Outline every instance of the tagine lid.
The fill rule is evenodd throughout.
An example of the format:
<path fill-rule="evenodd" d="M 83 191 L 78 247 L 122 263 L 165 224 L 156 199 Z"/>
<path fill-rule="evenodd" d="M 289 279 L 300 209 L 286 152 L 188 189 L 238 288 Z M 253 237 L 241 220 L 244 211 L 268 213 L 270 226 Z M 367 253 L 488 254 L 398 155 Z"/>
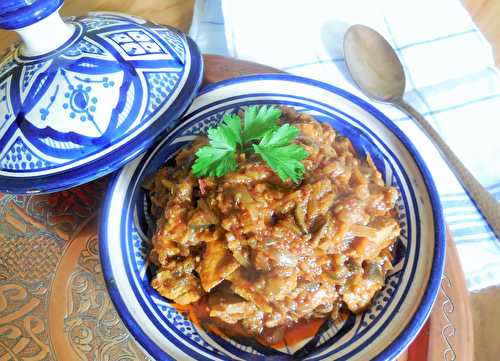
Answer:
<path fill-rule="evenodd" d="M 203 64 L 200 52 L 195 43 L 179 30 L 127 15 L 114 13 L 92 13 L 85 17 L 73 17 L 62 20 L 57 12 L 64 0 L 8 0 L 0 3 L 0 28 L 16 30 L 24 41 L 10 50 L 0 64 L 0 191 L 12 193 L 36 193 L 63 190 L 93 180 L 120 168 L 146 150 L 152 144 L 171 129 L 192 101 L 201 83 Z"/>

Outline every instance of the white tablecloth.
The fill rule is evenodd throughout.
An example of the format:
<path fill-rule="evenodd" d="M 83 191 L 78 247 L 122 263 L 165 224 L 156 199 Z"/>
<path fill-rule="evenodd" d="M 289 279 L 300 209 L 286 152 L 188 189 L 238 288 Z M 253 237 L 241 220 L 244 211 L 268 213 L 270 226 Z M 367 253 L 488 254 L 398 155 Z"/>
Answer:
<path fill-rule="evenodd" d="M 371 26 L 385 36 L 396 50 L 403 63 L 407 77 L 407 100 L 427 117 L 469 169 L 499 201 L 500 198 L 500 76 L 494 65 L 491 47 L 484 39 L 459 0 L 421 0 L 417 1 L 383 0 L 378 1 L 362 0 L 345 1 L 325 0 L 296 1 L 274 0 L 197 0 L 190 35 L 205 53 L 219 54 L 262 63 L 296 74 L 320 80 L 335 85 L 366 99 L 353 84 L 346 70 L 343 58 L 342 39 L 346 29 L 353 24 L 359 23 Z M 397 109 L 379 104 L 374 104 L 394 121 L 409 137 L 422 154 L 431 171 L 441 197 L 446 220 L 453 234 L 470 289 L 475 290 L 500 283 L 500 243 L 429 140 L 411 120 Z"/>

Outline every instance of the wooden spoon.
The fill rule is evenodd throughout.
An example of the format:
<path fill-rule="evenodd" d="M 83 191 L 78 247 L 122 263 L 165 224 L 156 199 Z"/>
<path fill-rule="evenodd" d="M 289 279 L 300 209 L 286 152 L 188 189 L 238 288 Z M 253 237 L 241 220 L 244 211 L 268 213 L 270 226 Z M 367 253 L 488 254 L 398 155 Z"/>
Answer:
<path fill-rule="evenodd" d="M 346 64 L 353 79 L 364 93 L 374 100 L 394 105 L 414 119 L 434 144 L 464 187 L 490 225 L 496 236 L 500 239 L 500 204 L 472 175 L 428 121 L 403 98 L 405 87 L 405 76 L 403 68 L 394 50 L 390 45 L 378 32 L 364 25 L 354 25 L 349 28 L 344 38 L 344 52 Z"/>

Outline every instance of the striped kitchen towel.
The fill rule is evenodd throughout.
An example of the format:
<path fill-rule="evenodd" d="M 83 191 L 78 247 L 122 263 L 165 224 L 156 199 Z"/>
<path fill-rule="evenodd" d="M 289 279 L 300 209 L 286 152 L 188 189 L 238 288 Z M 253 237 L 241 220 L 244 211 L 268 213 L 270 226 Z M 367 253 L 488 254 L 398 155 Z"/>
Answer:
<path fill-rule="evenodd" d="M 407 73 L 407 100 L 426 116 L 468 168 L 499 201 L 500 194 L 500 76 L 494 65 L 491 48 L 482 36 L 459 0 L 423 0 L 417 1 L 383 0 L 378 1 L 358 0 L 340 2 L 328 0 L 310 0 L 306 2 L 278 0 L 197 0 L 190 34 L 204 52 L 229 56 L 261 63 L 285 70 L 291 73 L 320 80 L 342 88 L 367 100 L 353 84 L 346 70 L 342 49 L 342 40 L 347 27 L 356 23 L 368 25 L 383 34 L 397 51 Z M 373 104 L 391 118 L 409 137 L 422 154 L 432 173 L 442 200 L 445 217 L 453 234 L 470 289 L 475 290 L 500 283 L 500 244 L 478 211 L 429 140 L 407 116 L 395 108 L 379 104 Z"/>

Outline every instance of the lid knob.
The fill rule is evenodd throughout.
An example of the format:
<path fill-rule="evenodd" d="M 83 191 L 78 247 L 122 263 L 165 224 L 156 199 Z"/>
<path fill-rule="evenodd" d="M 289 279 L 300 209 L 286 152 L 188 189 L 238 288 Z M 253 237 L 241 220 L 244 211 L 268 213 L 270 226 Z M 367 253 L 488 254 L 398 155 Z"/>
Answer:
<path fill-rule="evenodd" d="M 17 29 L 25 27 L 37 22 L 45 18 L 58 10 L 63 3 L 63 0 L 2 0 L 0 3 L 0 28 L 7 29 Z"/>
<path fill-rule="evenodd" d="M 73 26 L 64 23 L 57 10 L 63 5 L 63 0 L 2 0 L 0 3 L 0 28 L 14 30 L 21 36 L 23 43 L 21 50 L 22 54 L 26 56 L 36 56 L 48 53 L 64 44 L 70 38 L 74 31 Z"/>

